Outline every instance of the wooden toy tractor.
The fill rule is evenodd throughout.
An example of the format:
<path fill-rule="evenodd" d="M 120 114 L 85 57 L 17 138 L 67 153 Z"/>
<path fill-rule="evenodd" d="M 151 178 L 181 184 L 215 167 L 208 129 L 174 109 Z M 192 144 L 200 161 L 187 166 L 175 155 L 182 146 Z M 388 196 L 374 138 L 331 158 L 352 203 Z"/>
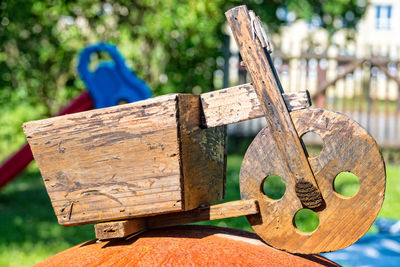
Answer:
<path fill-rule="evenodd" d="M 349 246 L 365 234 L 377 216 L 384 198 L 385 184 L 385 169 L 383 160 L 376 142 L 362 127 L 342 114 L 320 109 L 311 108 L 308 92 L 284 94 L 271 59 L 269 43 L 260 20 L 243 5 L 227 11 L 226 15 L 252 83 L 198 95 L 182 94 L 171 94 L 129 104 L 25 123 L 24 130 L 42 175 L 59 223 L 66 226 L 90 223 L 100 223 L 94 226 L 98 239 L 120 238 L 149 229 L 194 222 L 246 215 L 255 232 L 270 246 L 294 253 L 311 254 L 336 250 Z M 264 116 L 268 125 L 259 132 L 245 154 L 240 173 L 241 200 L 214 205 L 211 204 L 223 199 L 225 190 L 226 148 L 226 125 Z M 333 182 L 337 174 L 347 170 L 359 176 L 360 190 L 352 197 L 344 197 L 334 191 Z M 319 227 L 311 233 L 301 232 L 294 224 L 294 215 L 303 208 L 311 209 L 319 215 Z M 273 174 L 281 176 L 286 184 L 286 193 L 276 201 L 263 194 L 262 186 L 265 178 Z M 323 149 L 317 157 L 308 157 L 299 137 L 310 131 L 320 134 L 323 141 Z"/>

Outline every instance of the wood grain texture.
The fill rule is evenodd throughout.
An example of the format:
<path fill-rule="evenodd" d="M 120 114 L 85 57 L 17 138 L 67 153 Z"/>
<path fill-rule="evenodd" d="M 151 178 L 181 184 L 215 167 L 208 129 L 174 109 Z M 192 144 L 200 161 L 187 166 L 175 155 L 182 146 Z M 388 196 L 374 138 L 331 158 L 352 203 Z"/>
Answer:
<path fill-rule="evenodd" d="M 319 226 L 314 232 L 308 233 L 302 232 L 294 226 L 294 216 L 303 206 L 296 195 L 294 182 L 287 174 L 286 167 L 277 157 L 271 157 L 277 149 L 271 141 L 272 135 L 268 126 L 264 128 L 253 141 L 245 155 L 241 168 L 240 177 L 241 199 L 257 199 L 260 207 L 260 214 L 247 217 L 257 234 L 273 247 L 294 253 L 313 254 L 341 249 L 346 247 L 355 242 L 365 234 L 375 219 L 383 203 L 385 188 L 385 166 L 377 144 L 360 125 L 341 114 L 320 109 L 304 109 L 290 113 L 299 136 L 311 131 L 321 136 L 323 141 L 323 148 L 319 156 L 308 158 L 324 199 L 324 205 L 314 210 L 319 215 Z M 335 192 L 333 186 L 334 179 L 339 173 L 348 171 L 357 175 L 360 181 L 359 191 L 352 197 L 344 197 Z M 280 175 L 286 184 L 286 192 L 281 199 L 275 200 L 268 198 L 261 190 L 263 181 L 270 174 Z"/>
<path fill-rule="evenodd" d="M 211 203 L 222 199 L 225 168 L 225 130 L 221 128 L 203 130 L 199 128 L 200 116 L 200 96 L 180 95 L 168 95 L 134 103 L 26 123 L 24 130 L 42 175 L 55 212 L 60 224 L 70 225 L 121 219 L 178 211 L 194 208 L 205 202 Z M 185 187 L 191 191 L 184 194 Z M 191 103 L 185 106 L 185 100 Z M 189 162 L 190 158 L 198 161 Z"/>
<path fill-rule="evenodd" d="M 215 127 L 257 118 L 264 116 L 260 103 L 252 85 L 250 83 L 210 92 L 200 95 L 204 119 L 203 125 L 208 128 Z M 311 102 L 310 97 L 307 91 L 302 91 L 298 92 L 284 93 L 282 96 L 289 111 L 297 110 L 309 107 L 311 106 Z"/>
<path fill-rule="evenodd" d="M 271 137 L 268 139 L 276 149 L 269 153 L 269 157 L 275 158 L 282 162 L 285 169 L 285 175 L 294 181 L 297 189 L 298 195 L 303 205 L 310 208 L 316 208 L 322 204 L 322 199 L 316 182 L 305 154 L 298 135 L 290 117 L 288 110 L 282 97 L 279 85 L 279 80 L 275 77 L 270 64 L 271 60 L 258 40 L 254 38 L 254 34 L 248 10 L 245 6 L 239 6 L 226 12 L 226 16 L 244 62 L 247 70 L 252 80 L 254 88 L 259 100 L 265 116 Z M 305 188 L 307 192 L 303 194 Z"/>
<path fill-rule="evenodd" d="M 61 224 L 69 225 L 135 217 L 138 216 L 192 209 L 204 203 L 212 203 L 221 199 L 224 194 L 226 155 L 225 147 L 226 139 L 226 130 L 223 126 L 230 123 L 263 116 L 252 85 L 247 84 L 197 96 L 191 95 L 168 95 L 121 106 L 26 123 L 24 129 L 42 174 L 56 214 Z M 306 91 L 283 96 L 287 104 L 292 110 L 306 108 L 311 104 Z M 239 116 L 235 114 L 242 109 Z"/>
<path fill-rule="evenodd" d="M 136 219 L 126 220 L 101 223 L 94 225 L 96 238 L 100 240 L 104 240 L 109 239 L 126 237 L 127 236 L 147 230 L 146 222 L 146 218 L 138 218 Z"/>
<path fill-rule="evenodd" d="M 200 128 L 201 124 L 201 110 L 200 97 L 197 95 L 178 95 L 178 107 L 179 111 L 178 118 L 179 123 L 178 136 L 180 151 L 181 170 L 183 179 L 183 188 L 182 192 L 186 211 L 198 207 L 202 204 L 213 203 L 223 199 L 224 195 L 225 185 L 226 155 L 226 126 L 207 129 Z"/>
<path fill-rule="evenodd" d="M 160 228 L 185 224 L 211 220 L 235 217 L 247 215 L 256 214 L 259 212 L 257 201 L 253 200 L 241 200 L 239 201 L 235 201 L 214 205 L 202 207 L 193 210 L 182 212 L 167 214 L 129 220 L 112 222 L 97 224 L 95 226 L 96 238 L 103 240 L 106 239 L 117 238 L 121 238 L 140 232 L 144 230 Z"/>

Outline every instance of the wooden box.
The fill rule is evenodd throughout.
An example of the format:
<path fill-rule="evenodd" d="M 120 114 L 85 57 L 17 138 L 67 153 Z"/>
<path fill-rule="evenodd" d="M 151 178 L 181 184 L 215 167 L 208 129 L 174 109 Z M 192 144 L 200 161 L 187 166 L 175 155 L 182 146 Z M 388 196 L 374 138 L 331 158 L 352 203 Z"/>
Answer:
<path fill-rule="evenodd" d="M 224 194 L 226 157 L 225 153 L 226 131 L 224 126 L 207 129 L 201 129 L 202 113 L 200 97 L 195 95 L 172 94 L 134 103 L 25 123 L 23 127 L 34 156 L 39 167 L 56 215 L 60 224 L 69 225 L 115 220 L 173 212 L 178 212 L 193 209 L 204 203 L 211 203 L 221 200 Z"/>

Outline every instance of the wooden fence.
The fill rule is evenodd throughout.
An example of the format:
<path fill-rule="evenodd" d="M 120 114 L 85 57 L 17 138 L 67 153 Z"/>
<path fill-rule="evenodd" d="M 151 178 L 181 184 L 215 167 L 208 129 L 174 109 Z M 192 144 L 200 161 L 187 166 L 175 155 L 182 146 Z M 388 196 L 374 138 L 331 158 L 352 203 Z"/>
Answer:
<path fill-rule="evenodd" d="M 314 106 L 344 113 L 362 125 L 377 141 L 381 147 L 400 149 L 400 100 L 399 96 L 400 82 L 400 59 L 395 55 L 400 55 L 400 48 L 396 49 L 394 54 L 393 49 L 378 49 L 371 47 L 364 49 L 364 56 L 357 56 L 340 47 L 329 47 L 330 51 L 335 48 L 339 52 L 334 56 L 330 56 L 325 53 L 318 54 L 312 51 L 302 51 L 299 56 L 288 55 L 278 50 L 273 53 L 273 60 L 285 92 L 305 90 L 309 90 L 312 97 Z M 228 134 L 238 136 L 254 136 L 265 124 L 265 119 L 258 119 L 232 125 L 228 129 Z M 246 70 L 238 64 L 237 71 L 237 83 L 249 82 Z M 306 141 L 311 143 L 319 141 L 319 139 L 312 138 Z M 239 55 L 229 55 L 234 57 Z"/>

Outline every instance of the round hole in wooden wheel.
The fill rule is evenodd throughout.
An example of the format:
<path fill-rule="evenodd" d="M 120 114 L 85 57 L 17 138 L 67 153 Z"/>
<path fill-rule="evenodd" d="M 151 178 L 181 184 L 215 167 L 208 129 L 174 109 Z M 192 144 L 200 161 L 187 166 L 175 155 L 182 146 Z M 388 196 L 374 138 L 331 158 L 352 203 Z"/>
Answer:
<path fill-rule="evenodd" d="M 270 175 L 265 178 L 265 179 L 262 184 L 262 192 L 269 198 L 275 200 L 281 199 L 285 193 L 286 189 L 286 184 L 282 178 L 280 176 L 276 175 Z"/>
<path fill-rule="evenodd" d="M 318 156 L 321 152 L 323 148 L 323 141 L 320 135 L 312 131 L 308 131 L 310 132 L 307 132 L 301 136 L 301 139 L 304 145 L 305 151 L 306 152 L 308 157 L 314 157 Z"/>
<path fill-rule="evenodd" d="M 334 180 L 333 185 L 334 191 L 340 195 L 346 197 L 352 197 L 358 193 L 360 186 L 360 182 L 358 177 L 354 174 L 346 171 L 347 172 L 342 172 L 337 175 Z"/>
<path fill-rule="evenodd" d="M 309 162 L 317 183 L 325 202 L 324 208 L 316 210 L 319 222 L 318 227 L 312 232 L 303 232 L 296 227 L 294 219 L 297 212 L 304 208 L 295 191 L 295 182 L 291 178 L 286 166 L 280 160 L 278 147 L 268 126 L 263 128 L 255 138 L 247 150 L 242 163 L 239 180 L 242 199 L 254 199 L 258 201 L 260 213 L 256 215 L 249 215 L 247 218 L 255 231 L 263 240 L 272 246 L 292 253 L 309 254 L 316 254 L 345 248 L 355 242 L 367 232 L 375 219 L 383 202 L 385 187 L 385 169 L 379 149 L 376 143 L 363 128 L 343 115 L 330 111 L 318 109 L 304 109 L 291 112 L 291 117 L 299 136 L 311 131 L 320 135 L 324 143 L 323 149 L 318 156 L 309 158 Z M 349 170 L 360 178 L 360 187 L 359 192 L 351 198 L 341 196 L 333 189 L 334 179 L 338 173 Z M 262 191 L 262 186 L 267 174 L 278 174 L 285 179 L 286 191 L 282 198 L 274 201 L 268 198 Z"/>
<path fill-rule="evenodd" d="M 294 224 L 296 228 L 302 232 L 306 233 L 310 233 L 314 231 L 318 228 L 319 222 L 319 217 L 317 213 L 309 209 L 301 209 L 295 214 L 294 219 Z"/>

